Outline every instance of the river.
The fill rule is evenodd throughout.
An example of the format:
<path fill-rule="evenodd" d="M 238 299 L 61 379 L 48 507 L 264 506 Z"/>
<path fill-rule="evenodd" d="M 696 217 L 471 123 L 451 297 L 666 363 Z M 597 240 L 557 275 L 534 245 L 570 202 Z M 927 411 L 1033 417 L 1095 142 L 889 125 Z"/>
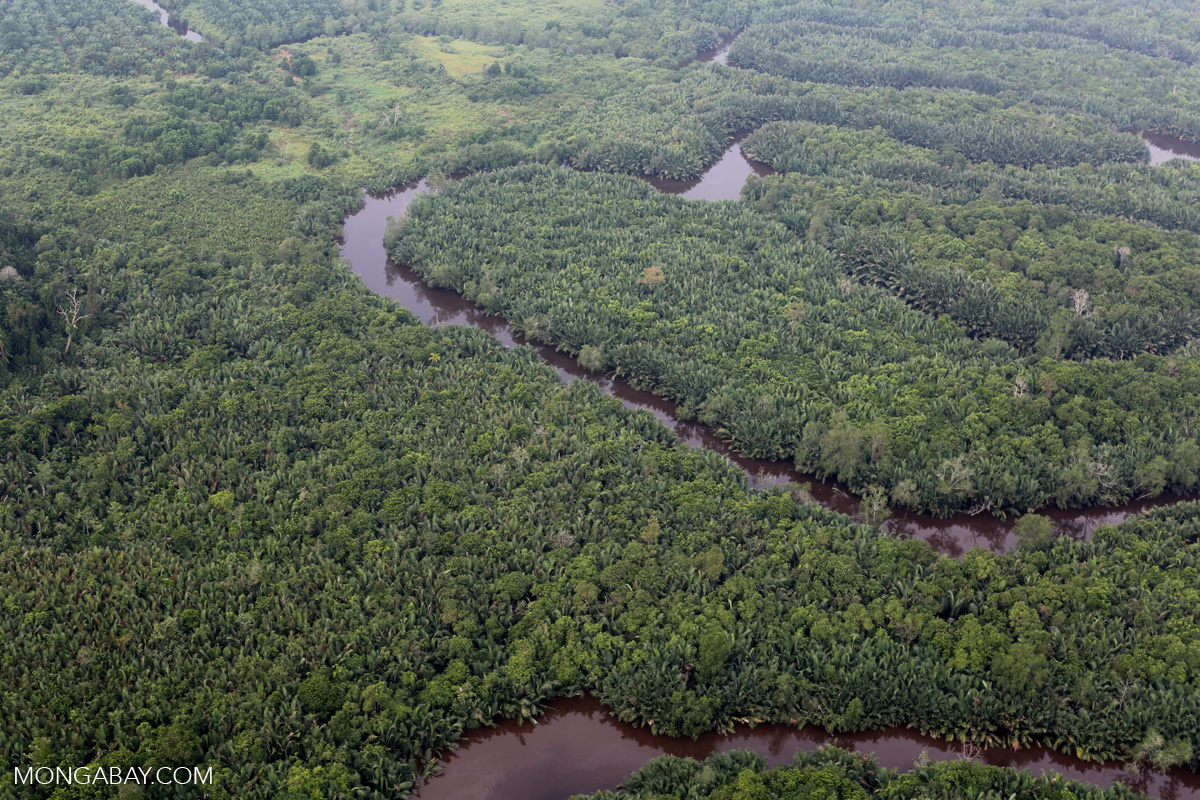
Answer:
<path fill-rule="evenodd" d="M 627 776 L 662 754 L 699 758 L 734 749 L 750 749 L 765 757 L 770 765 L 788 764 L 797 750 L 811 751 L 823 744 L 833 744 L 875 754 L 882 766 L 905 770 L 924 755 L 932 761 L 963 758 L 962 747 L 904 728 L 835 736 L 819 728 L 778 725 L 740 726 L 730 735 L 709 734 L 696 741 L 659 736 L 616 720 L 595 698 L 559 699 L 547 704 L 537 723 L 509 721 L 467 733 L 457 751 L 440 762 L 444 772 L 429 779 L 420 791 L 419 800 L 565 800 L 569 795 L 616 788 Z M 725 456 L 743 470 L 752 489 L 787 483 L 810 483 L 813 500 L 842 513 L 856 514 L 858 501 L 841 488 L 797 473 L 787 463 L 744 458 L 700 424 L 678 421 L 673 403 L 636 389 L 623 380 L 586 372 L 570 357 L 545 345 L 525 342 L 502 318 L 489 315 L 455 292 L 428 287 L 411 269 L 393 263 L 382 246 L 388 218 L 401 215 L 414 198 L 430 190 L 423 181 L 380 196 L 368 196 L 363 208 L 345 220 L 342 254 L 362 280 L 377 293 L 392 297 L 428 325 L 465 324 L 491 333 L 507 346 L 530 344 L 564 380 L 588 379 L 629 408 L 649 411 L 689 445 L 706 447 Z M 976 757 L 989 764 L 1026 768 L 1037 774 L 1049 771 L 1102 787 L 1121 780 L 1143 793 L 1166 800 L 1200 800 L 1200 775 L 1183 770 L 1132 777 L 1118 765 L 1088 763 L 1039 747 L 1018 750 L 994 749 L 979 751 Z M 993 518 L 959 516 L 943 520 L 899 510 L 883 527 L 892 533 L 923 538 L 940 552 L 959 557 L 974 546 L 1002 552 L 1014 545 L 1009 523 Z M 649 181 L 661 190 L 703 200 L 736 200 L 749 176 L 765 174 L 770 168 L 749 161 L 741 151 L 739 138 L 699 180 L 687 182 Z M 1084 539 L 1100 524 L 1116 523 L 1147 508 L 1179 501 L 1172 496 L 1113 509 L 1046 510 L 1061 534 Z"/>
<path fill-rule="evenodd" d="M 712 63 L 727 64 L 729 51 L 732 44 L 740 34 L 740 30 L 724 36 L 716 47 L 698 52 L 695 57 L 679 63 L 677 67 L 682 68 L 694 63 Z"/>
<path fill-rule="evenodd" d="M 547 704 L 537 724 L 510 720 L 468 733 L 459 743 L 459 749 L 440 762 L 445 771 L 429 779 L 421 789 L 418 800 L 564 800 L 571 795 L 615 788 L 630 774 L 661 754 L 699 758 L 734 749 L 752 749 L 773 765 L 789 763 L 798 749 L 811 751 L 822 744 L 836 744 L 876 755 L 883 766 L 908 770 L 923 753 L 931 760 L 962 758 L 961 747 L 905 728 L 836 736 L 811 726 L 799 728 L 782 725 L 739 726 L 732 735 L 709 734 L 696 741 L 660 736 L 617 720 L 595 698 L 563 698 Z M 396 300 L 428 325 L 463 324 L 490 332 L 508 347 L 526 343 L 503 319 L 487 314 L 456 292 L 428 287 L 415 272 L 390 260 L 382 243 L 388 218 L 402 214 L 414 198 L 430 190 L 424 181 L 382 196 L 368 197 L 364 207 L 345 221 L 342 254 L 371 289 Z M 629 386 L 625 381 L 586 372 L 571 358 L 545 345 L 530 343 L 564 380 L 589 379 L 629 408 L 650 411 L 689 445 L 706 447 L 726 456 L 743 470 L 751 487 L 810 482 L 813 500 L 841 512 L 856 513 L 858 501 L 840 489 L 798 474 L 786 463 L 742 458 L 701 425 L 676 420 L 673 403 Z M 1039 747 L 1019 750 L 989 749 L 978 754 L 985 763 L 1028 769 L 1038 774 L 1049 771 L 1105 787 L 1119 780 L 1162 800 L 1200 800 L 1200 776 L 1185 770 L 1131 777 L 1118 765 L 1088 763 Z M 975 545 L 1001 551 L 1012 545 L 1008 523 L 992 518 L 957 517 L 945 520 L 900 511 L 884 526 L 895 533 L 922 537 L 942 553 L 959 556 Z M 1118 508 L 1050 512 L 1062 534 L 1083 538 L 1101 524 L 1117 522 L 1149 506 L 1173 502 L 1175 497 Z M 713 169 L 689 189 L 702 197 L 729 197 L 733 187 L 700 187 L 712 174 L 739 187 L 760 169 L 743 157 L 735 143 L 721 160 L 728 165 L 719 174 Z"/>
<path fill-rule="evenodd" d="M 1158 166 L 1176 158 L 1193 161 L 1200 160 L 1200 144 L 1189 142 L 1179 138 L 1147 131 L 1132 131 L 1140 136 L 1146 143 L 1150 152 L 1150 165 Z"/>
<path fill-rule="evenodd" d="M 595 698 L 583 697 L 553 701 L 536 724 L 505 721 L 495 728 L 483 728 L 466 734 L 458 750 L 441 762 L 446 771 L 429 779 L 420 791 L 419 800 L 564 800 L 571 795 L 615 788 L 624 778 L 658 756 L 669 755 L 702 759 L 714 753 L 747 748 L 764 757 L 770 766 L 789 764 L 797 750 L 812 751 L 826 743 L 875 755 L 882 766 L 908 771 L 923 753 L 931 762 L 963 758 L 962 747 L 906 728 L 832 736 L 821 728 L 778 725 L 740 726 L 731 735 L 709 734 L 696 741 L 659 736 L 615 719 Z M 1183 770 L 1130 776 L 1120 765 L 1088 763 L 1040 747 L 1015 750 L 996 748 L 978 751 L 978 759 L 989 764 L 1027 769 L 1036 774 L 1055 772 L 1096 786 L 1108 786 L 1119 780 L 1146 794 L 1166 800 L 1195 800 L 1200 797 L 1200 775 Z"/>
<path fill-rule="evenodd" d="M 739 200 L 743 186 L 751 175 L 762 176 L 773 174 L 775 170 L 767 164 L 750 160 L 743 152 L 741 144 L 751 131 L 746 131 L 737 135 L 718 160 L 708 167 L 700 177 L 690 180 L 681 180 L 653 177 L 641 178 L 662 192 L 674 194 L 690 200 Z"/>
<path fill-rule="evenodd" d="M 703 177 L 690 181 L 677 181 L 666 179 L 647 179 L 661 191 L 678 194 L 688 199 L 703 199 L 707 200 L 738 199 L 744 176 L 740 182 L 736 180 L 744 162 L 758 175 L 768 174 L 772 170 L 767 165 L 750 162 L 741 155 L 740 141 L 748 134 L 744 132 Z M 1150 152 L 1150 165 L 1157 166 L 1177 158 L 1188 160 L 1200 160 L 1200 145 L 1171 136 L 1145 131 L 1131 130 L 1143 138 Z M 680 68 L 695 63 L 706 64 L 710 63 L 727 64 L 730 48 L 741 31 L 726 35 L 717 47 L 701 51 L 693 58 L 678 64 Z M 203 42 L 203 35 L 173 21 L 167 10 L 153 0 L 132 0 L 140 5 L 158 13 L 160 24 L 173 30 L 182 37 L 193 42 Z"/>
<path fill-rule="evenodd" d="M 430 190 L 424 180 L 381 196 L 368 196 L 363 208 L 345 220 L 342 253 L 365 284 L 378 293 L 393 298 L 428 325 L 466 324 L 491 333 L 507 346 L 530 343 L 564 380 L 585 379 L 594 382 L 629 408 L 649 411 L 690 446 L 704 447 L 722 454 L 744 471 L 751 489 L 784 484 L 808 484 L 812 500 L 826 507 L 852 516 L 858 513 L 858 500 L 842 486 L 799 473 L 787 462 L 747 458 L 736 453 L 702 424 L 677 420 L 674 403 L 630 386 L 625 380 L 587 372 L 569 356 L 545 345 L 527 342 L 501 317 L 489 315 L 454 291 L 428 287 L 414 271 L 390 261 L 382 242 L 388 218 L 401 215 L 414 198 Z M 975 546 L 1003 553 L 1015 546 L 1011 521 L 989 516 L 957 515 L 941 519 L 896 508 L 882 527 L 891 534 L 924 539 L 939 552 L 959 558 Z M 739 138 L 698 181 L 668 182 L 649 179 L 657 187 L 704 200 L 737 199 L 747 178 L 771 171 L 768 166 L 749 161 L 742 152 Z M 1059 534 L 1083 540 L 1102 524 L 1114 524 L 1146 509 L 1177 502 L 1182 498 L 1166 495 L 1117 507 L 1067 510 L 1045 509 L 1040 512 L 1053 519 Z"/>
<path fill-rule="evenodd" d="M 171 29 L 188 41 L 197 42 L 203 41 L 203 37 L 197 32 L 177 23 L 171 19 L 168 11 L 153 0 L 132 0 L 145 8 L 158 12 L 160 24 Z"/>
<path fill-rule="evenodd" d="M 811 751 L 826 743 L 875 754 L 882 766 L 905 770 L 922 757 L 937 761 L 961 758 L 964 754 L 950 743 L 903 728 L 836 736 L 818 728 L 777 725 L 739 726 L 731 735 L 709 734 L 696 741 L 659 736 L 615 719 L 595 698 L 566 698 L 549 703 L 537 724 L 507 721 L 466 734 L 455 753 L 444 759 L 445 773 L 429 779 L 420 791 L 420 800 L 563 800 L 570 795 L 616 788 L 627 776 L 662 754 L 702 759 L 716 752 L 747 748 L 763 756 L 771 766 L 789 763 L 798 750 Z M 425 181 L 379 196 L 368 196 L 363 208 L 345 220 L 343 254 L 370 289 L 396 300 L 428 325 L 461 324 L 488 331 L 508 347 L 530 343 L 563 380 L 587 379 L 631 409 L 649 411 L 688 444 L 721 453 L 743 470 L 751 488 L 810 482 L 813 501 L 846 514 L 857 514 L 858 500 L 840 488 L 799 474 L 786 463 L 741 457 L 702 425 L 676 420 L 674 404 L 616 379 L 586 372 L 571 358 L 547 346 L 524 341 L 503 319 L 487 314 L 455 292 L 428 287 L 414 272 L 391 261 L 382 244 L 388 218 L 401 215 L 414 198 L 430 190 Z M 1029 769 L 1036 774 L 1052 771 L 1093 785 L 1108 786 L 1119 780 L 1148 795 L 1166 800 L 1200 800 L 1200 776 L 1184 770 L 1131 777 L 1115 764 L 1089 764 L 1040 747 L 1020 750 L 989 749 L 976 754 L 985 763 Z M 974 546 L 1002 552 L 1013 545 L 1009 523 L 992 518 L 954 517 L 943 520 L 900 510 L 883 526 L 891 533 L 923 538 L 940 552 L 959 557 Z M 701 178 L 691 181 L 647 180 L 659 190 L 698 200 L 737 200 L 748 177 L 771 173 L 771 169 L 745 158 L 738 138 Z M 1118 508 L 1047 512 L 1061 534 L 1083 539 L 1099 525 L 1117 522 L 1144 509 L 1179 500 L 1167 497 Z M 1145 133 L 1154 165 L 1173 157 L 1200 158 L 1200 146 Z M 203 40 L 199 33 L 171 23 L 168 12 L 152 0 L 134 1 L 160 14 L 160 22 L 194 43 Z M 697 57 L 696 61 L 724 63 L 735 34 Z"/>

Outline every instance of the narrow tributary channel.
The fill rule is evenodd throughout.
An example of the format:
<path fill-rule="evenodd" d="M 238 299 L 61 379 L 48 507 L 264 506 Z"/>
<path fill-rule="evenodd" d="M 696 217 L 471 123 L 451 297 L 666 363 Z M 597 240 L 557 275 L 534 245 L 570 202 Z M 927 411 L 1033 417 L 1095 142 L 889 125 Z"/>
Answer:
<path fill-rule="evenodd" d="M 738 31 L 724 36 L 718 45 L 710 49 L 699 51 L 695 57 L 681 62 L 677 67 L 682 68 L 694 63 L 700 63 L 705 64 L 710 63 L 727 64 L 729 51 L 733 43 L 742 31 Z"/>
<path fill-rule="evenodd" d="M 1150 165 L 1158 166 L 1176 158 L 1193 161 L 1200 160 L 1200 144 L 1189 142 L 1179 138 L 1147 131 L 1136 131 L 1146 143 L 1150 152 Z"/>

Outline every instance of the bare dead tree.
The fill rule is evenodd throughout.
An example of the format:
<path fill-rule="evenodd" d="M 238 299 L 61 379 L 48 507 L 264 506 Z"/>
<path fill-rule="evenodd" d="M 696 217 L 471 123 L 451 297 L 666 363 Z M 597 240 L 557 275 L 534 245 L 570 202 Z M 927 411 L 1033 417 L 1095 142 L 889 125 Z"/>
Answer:
<path fill-rule="evenodd" d="M 1075 313 L 1079 316 L 1090 316 L 1090 296 L 1086 289 L 1080 288 L 1074 291 L 1071 296 L 1074 306 Z"/>
<path fill-rule="evenodd" d="M 965 462 L 965 457 L 959 455 L 958 457 L 945 460 L 935 474 L 942 484 L 945 491 L 949 493 L 961 492 L 970 488 L 973 471 Z"/>
<path fill-rule="evenodd" d="M 965 512 L 968 516 L 975 516 L 991 509 L 995 502 L 991 500 L 982 500 L 966 509 Z"/>
<path fill-rule="evenodd" d="M 1090 462 L 1091 471 L 1094 477 L 1102 488 L 1106 490 L 1112 490 L 1118 483 L 1113 463 L 1107 457 L 1105 453 L 1099 453 Z"/>
<path fill-rule="evenodd" d="M 80 313 L 84 301 L 78 297 L 78 291 L 75 287 L 66 295 L 70 307 L 60 307 L 58 312 L 66 321 L 68 336 L 64 350 L 64 355 L 68 354 L 73 338 L 73 334 L 77 330 L 79 322 L 91 315 Z"/>
<path fill-rule="evenodd" d="M 390 115 L 386 111 L 383 115 L 383 122 L 386 127 L 392 127 L 398 124 L 401 118 L 402 113 L 401 102 L 396 102 Z"/>

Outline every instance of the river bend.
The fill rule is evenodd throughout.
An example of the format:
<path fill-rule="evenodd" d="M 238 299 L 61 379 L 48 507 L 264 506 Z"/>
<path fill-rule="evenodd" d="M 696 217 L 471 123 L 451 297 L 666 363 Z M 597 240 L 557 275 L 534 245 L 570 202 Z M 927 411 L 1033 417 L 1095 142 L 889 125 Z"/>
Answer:
<path fill-rule="evenodd" d="M 771 767 L 789 763 L 795 753 L 830 743 L 875 755 L 883 767 L 905 770 L 922 758 L 938 761 L 962 758 L 964 754 L 950 743 L 904 728 L 835 736 L 813 726 L 739 725 L 731 735 L 709 734 L 696 741 L 659 736 L 615 719 L 595 698 L 565 698 L 549 703 L 538 723 L 510 721 L 469 733 L 444 763 L 449 769 L 425 782 L 419 800 L 563 800 L 570 795 L 611 789 L 650 760 L 664 754 L 702 759 L 732 749 L 749 749 L 763 756 Z M 632 409 L 649 411 L 691 446 L 706 447 L 725 456 L 744 472 L 751 488 L 810 482 L 813 500 L 832 510 L 854 515 L 858 500 L 838 487 L 799 474 L 786 463 L 741 457 L 702 425 L 677 420 L 674 403 L 632 387 L 625 380 L 588 373 L 571 358 L 548 346 L 524 341 L 503 319 L 489 315 L 455 292 L 428 287 L 414 272 L 391 261 L 382 244 L 388 218 L 401 215 L 415 197 L 430 190 L 425 181 L 379 196 L 369 196 L 363 208 L 345 220 L 343 254 L 363 281 L 377 293 L 393 298 L 428 325 L 461 324 L 491 332 L 507 347 L 529 343 L 564 380 L 588 379 Z M 1200 775 L 1183 770 L 1132 777 L 1118 765 L 1086 763 L 1040 747 L 1014 751 L 995 749 L 978 751 L 976 757 L 989 764 L 1027 769 L 1039 774 L 1052 771 L 1100 787 L 1120 781 L 1143 793 L 1166 800 L 1200 800 Z M 957 515 L 943 520 L 899 510 L 883 527 L 890 533 L 923 538 L 940 552 L 959 557 L 975 546 L 1003 552 L 1014 544 L 1008 522 Z M 701 178 L 691 181 L 647 180 L 658 189 L 691 199 L 736 200 L 749 176 L 769 174 L 770 168 L 745 158 L 738 138 Z M 1061 534 L 1083 539 L 1101 524 L 1114 524 L 1145 509 L 1179 500 L 1166 496 L 1114 509 L 1048 510 Z M 1200 145 L 1145 132 L 1153 166 L 1174 158 L 1200 159 Z M 167 11 L 152 0 L 133 1 L 160 14 L 160 22 L 191 42 L 203 41 L 201 34 L 173 23 Z M 700 53 L 694 61 L 725 63 L 735 33 L 714 49 Z"/>
<path fill-rule="evenodd" d="M 425 180 L 382 195 L 368 195 L 363 208 L 345 219 L 342 255 L 371 290 L 397 301 L 428 325 L 465 324 L 493 334 L 506 346 L 530 344 L 564 380 L 588 379 L 629 408 L 649 411 L 687 444 L 719 452 L 742 470 L 751 489 L 787 484 L 809 484 L 811 499 L 830 509 L 853 516 L 858 513 L 858 499 L 841 486 L 798 473 L 789 462 L 748 458 L 732 451 L 728 444 L 701 424 L 677 419 L 675 403 L 635 388 L 621 378 L 591 373 L 579 366 L 573 358 L 547 345 L 526 341 L 501 317 L 490 315 L 454 291 L 429 287 L 414 271 L 391 260 L 382 244 L 388 218 L 402 215 L 412 200 L 430 190 Z M 1015 546 L 1011 520 L 962 514 L 940 518 L 896 508 L 882 528 L 893 535 L 921 538 L 940 552 L 959 558 L 975 546 L 1003 553 Z M 646 179 L 658 188 L 696 200 L 736 200 L 749 177 L 770 173 L 770 167 L 751 161 L 742 153 L 739 137 L 698 180 L 682 182 Z M 1085 540 L 1100 525 L 1115 524 L 1145 510 L 1180 501 L 1180 497 L 1165 495 L 1116 507 L 1102 507 L 1066 510 L 1045 508 L 1039 512 L 1053 519 L 1059 534 Z"/>

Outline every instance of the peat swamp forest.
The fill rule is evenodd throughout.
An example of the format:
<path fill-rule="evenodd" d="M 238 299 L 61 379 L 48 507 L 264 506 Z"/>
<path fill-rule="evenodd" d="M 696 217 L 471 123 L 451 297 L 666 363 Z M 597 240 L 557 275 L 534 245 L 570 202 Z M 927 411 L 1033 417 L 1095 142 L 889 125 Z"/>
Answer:
<path fill-rule="evenodd" d="M 620 727 L 626 759 L 595 767 L 591 788 L 572 790 L 526 747 L 503 759 L 529 768 L 457 796 L 720 800 L 827 798 L 1200 798 L 1200 24 L 1192 0 L 655 0 L 145 0 L 5 0 L 0 9 L 0 767 L 211 765 L 212 786 L 0 786 L 0 798 L 405 799 L 420 789 L 429 800 L 488 742 L 591 715 L 559 738 L 577 754 L 597 726 Z M 894 757 L 905 736 L 948 758 Z M 792 731 L 806 743 L 795 755 L 770 751 Z"/>

